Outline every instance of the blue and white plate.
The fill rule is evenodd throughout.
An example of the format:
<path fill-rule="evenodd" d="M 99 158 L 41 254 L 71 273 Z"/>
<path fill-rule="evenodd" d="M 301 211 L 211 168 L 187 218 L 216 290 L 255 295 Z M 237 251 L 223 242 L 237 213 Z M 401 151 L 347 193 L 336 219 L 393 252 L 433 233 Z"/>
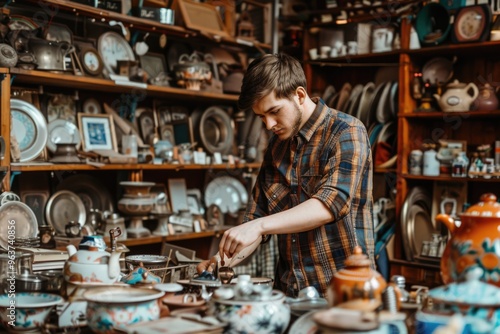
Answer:
<path fill-rule="evenodd" d="M 11 99 L 11 116 L 12 120 L 11 125 L 11 131 L 18 143 L 21 155 L 20 158 L 20 162 L 27 162 L 33 160 L 40 155 L 47 143 L 48 135 L 47 123 L 42 113 L 33 105 L 22 100 L 15 99 Z"/>

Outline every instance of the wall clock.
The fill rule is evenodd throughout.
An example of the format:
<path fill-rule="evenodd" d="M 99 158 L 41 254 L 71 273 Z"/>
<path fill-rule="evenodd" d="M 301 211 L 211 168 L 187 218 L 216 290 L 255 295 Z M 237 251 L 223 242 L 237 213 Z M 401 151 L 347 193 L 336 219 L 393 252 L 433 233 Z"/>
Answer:
<path fill-rule="evenodd" d="M 103 62 L 101 57 L 96 49 L 92 48 L 86 48 L 81 50 L 79 55 L 83 70 L 88 74 L 93 76 L 97 76 L 101 74 L 103 69 Z"/>
<path fill-rule="evenodd" d="M 485 4 L 470 6 L 460 8 L 456 13 L 453 28 L 452 39 L 454 43 L 473 42 L 483 41 L 488 37 L 491 20 L 491 10 L 489 6 Z"/>
<path fill-rule="evenodd" d="M 119 34 L 113 31 L 109 31 L 104 33 L 99 37 L 98 42 L 98 51 L 103 61 L 104 68 L 108 75 L 113 74 L 118 74 L 118 70 L 117 61 L 122 60 L 136 61 L 134 53 L 132 49 L 126 40 Z"/>

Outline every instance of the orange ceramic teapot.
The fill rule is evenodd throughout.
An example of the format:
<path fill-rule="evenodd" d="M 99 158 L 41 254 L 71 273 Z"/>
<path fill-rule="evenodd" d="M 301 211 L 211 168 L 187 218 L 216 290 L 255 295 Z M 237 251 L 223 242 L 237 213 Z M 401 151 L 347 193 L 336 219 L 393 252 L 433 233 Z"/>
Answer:
<path fill-rule="evenodd" d="M 451 238 L 448 242 L 441 258 L 441 272 L 442 278 L 445 284 L 455 281 L 463 281 L 467 272 L 479 268 L 483 269 L 483 274 L 480 280 L 500 287 L 500 203 L 497 202 L 497 198 L 494 194 L 488 193 L 482 195 L 479 203 L 472 206 L 465 212 L 459 215 L 461 219 L 460 227 L 456 226 L 453 218 L 445 214 L 438 214 L 435 221 L 445 224 L 451 233 Z"/>

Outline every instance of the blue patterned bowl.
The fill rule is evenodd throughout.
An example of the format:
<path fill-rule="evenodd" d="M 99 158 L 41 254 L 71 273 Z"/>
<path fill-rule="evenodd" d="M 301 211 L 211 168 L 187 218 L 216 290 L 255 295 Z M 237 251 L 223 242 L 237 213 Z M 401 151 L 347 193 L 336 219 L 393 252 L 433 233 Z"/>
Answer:
<path fill-rule="evenodd" d="M 53 294 L 33 292 L 24 292 L 22 293 L 4 294 L 0 296 L 0 317 L 2 325 L 9 330 L 15 330 L 16 332 L 37 330 L 41 328 L 45 322 L 50 312 L 54 306 L 64 301 L 63 298 L 57 295 Z"/>
<path fill-rule="evenodd" d="M 98 334 L 115 333 L 114 329 L 141 322 L 155 320 L 159 318 L 160 310 L 158 299 L 163 297 L 164 293 L 151 289 L 122 287 L 95 288 L 87 291 L 82 295 L 87 301 L 87 319 L 88 325 L 93 332 Z"/>
<path fill-rule="evenodd" d="M 227 300 L 219 300 L 212 297 L 214 312 L 219 320 L 228 323 L 225 333 L 231 334 L 236 333 L 240 333 L 279 334 L 284 333 L 288 326 L 290 319 L 290 310 L 288 305 L 284 303 L 285 297 L 281 291 L 274 290 L 269 300 L 255 301 Z"/>

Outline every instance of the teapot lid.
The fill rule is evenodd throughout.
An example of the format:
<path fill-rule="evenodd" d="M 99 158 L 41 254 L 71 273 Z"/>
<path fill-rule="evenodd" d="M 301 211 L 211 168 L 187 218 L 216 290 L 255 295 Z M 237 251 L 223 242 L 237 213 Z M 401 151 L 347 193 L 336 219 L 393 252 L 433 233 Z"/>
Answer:
<path fill-rule="evenodd" d="M 483 274 L 483 268 L 476 267 L 466 272 L 465 277 L 465 281 L 461 282 L 455 282 L 429 290 L 429 296 L 436 300 L 438 300 L 446 303 L 463 304 L 483 306 L 491 306 L 500 304 L 500 288 L 490 284 L 480 281 L 480 279 Z"/>
<path fill-rule="evenodd" d="M 480 202 L 468 208 L 465 212 L 461 214 L 461 216 L 468 217 L 485 217 L 500 218 L 500 203 L 497 202 L 497 197 L 492 193 L 485 193 L 480 197 Z"/>
<path fill-rule="evenodd" d="M 456 78 L 454 81 L 446 85 L 447 88 L 463 88 L 468 84 L 460 82 L 459 82 L 458 78 L 457 80 Z"/>
<path fill-rule="evenodd" d="M 367 255 L 363 254 L 362 249 L 360 246 L 355 246 L 354 251 L 353 249 L 353 254 L 348 257 L 345 261 L 345 266 L 348 267 L 370 267 L 371 262 L 369 260 Z"/>

